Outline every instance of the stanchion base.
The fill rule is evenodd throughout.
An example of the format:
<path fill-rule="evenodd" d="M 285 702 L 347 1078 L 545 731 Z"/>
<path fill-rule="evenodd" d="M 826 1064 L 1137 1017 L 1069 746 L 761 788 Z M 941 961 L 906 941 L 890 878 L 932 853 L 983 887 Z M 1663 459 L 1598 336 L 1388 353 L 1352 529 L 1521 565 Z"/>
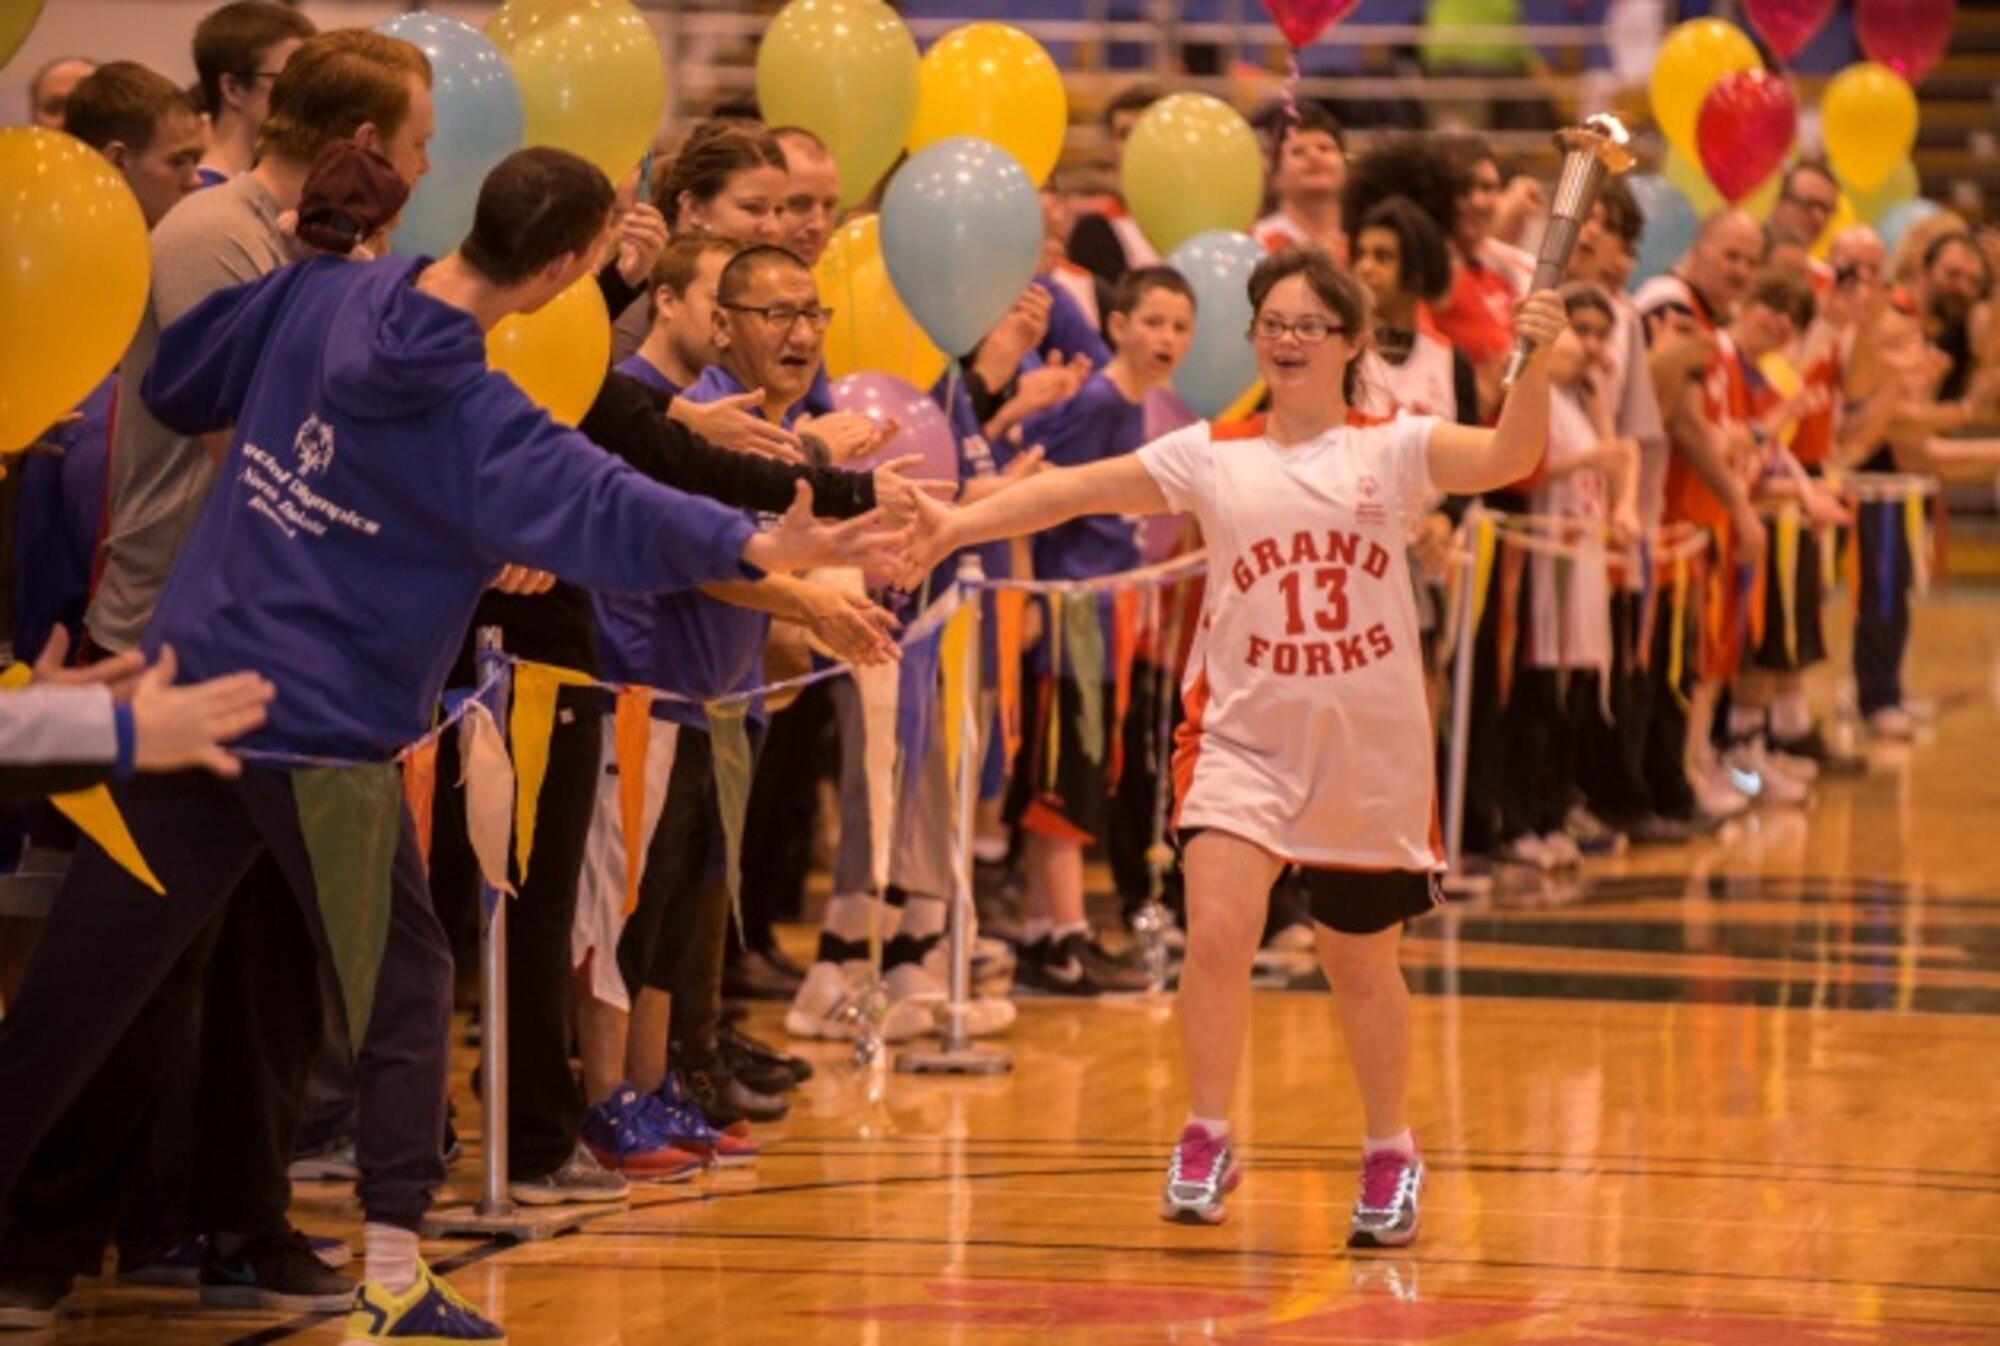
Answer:
<path fill-rule="evenodd" d="M 626 1202 L 586 1205 L 568 1205 L 535 1207 L 519 1205 L 504 1213 L 482 1214 L 474 1204 L 434 1210 L 424 1220 L 422 1234 L 425 1238 L 471 1237 L 508 1239 L 525 1242 L 546 1240 L 569 1232 L 592 1220 L 625 1213 L 630 1209 Z"/>
<path fill-rule="evenodd" d="M 898 1073 L 994 1075 L 1010 1072 L 1013 1065 L 1011 1054 L 1003 1050 L 975 1047 L 953 1051 L 940 1046 L 907 1049 L 896 1054 L 895 1067 Z"/>

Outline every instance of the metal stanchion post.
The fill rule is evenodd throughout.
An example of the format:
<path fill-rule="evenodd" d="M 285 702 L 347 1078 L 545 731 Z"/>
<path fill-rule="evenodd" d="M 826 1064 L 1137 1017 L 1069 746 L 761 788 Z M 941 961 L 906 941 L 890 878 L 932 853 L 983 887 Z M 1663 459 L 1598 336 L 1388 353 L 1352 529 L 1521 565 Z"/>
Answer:
<path fill-rule="evenodd" d="M 439 1209 L 425 1219 L 426 1236 L 497 1236 L 525 1240 L 549 1238 L 577 1227 L 590 1218 L 624 1209 L 622 1203 L 587 1211 L 577 1207 L 517 1207 L 510 1195 L 507 926 L 508 898 L 482 881 L 480 896 L 481 911 L 490 913 L 483 923 L 481 939 L 481 1070 L 484 1161 L 480 1197 L 473 1206 Z M 499 629 L 489 626 L 478 629 L 475 640 L 477 682 L 482 685 L 506 668 Z M 506 725 L 512 684 L 504 675 L 497 684 L 492 709 L 497 724 Z"/>
<path fill-rule="evenodd" d="M 1465 514 L 1466 532 L 1473 543 L 1460 566 L 1460 592 L 1455 635 L 1451 725 L 1447 777 L 1445 825 L 1447 859 L 1449 868 L 1448 889 L 1463 875 L 1461 869 L 1473 673 L 1476 660 L 1477 627 L 1474 617 L 1478 538 L 1483 512 L 1476 504 Z"/>
<path fill-rule="evenodd" d="M 957 577 L 963 613 L 968 626 L 965 648 L 964 686 L 957 780 L 957 813 L 952 860 L 954 891 L 948 932 L 949 982 L 938 1049 L 914 1048 L 898 1053 L 896 1070 L 915 1073 L 995 1074 L 1011 1070 L 1012 1058 L 1007 1051 L 973 1046 L 963 1020 L 972 995 L 970 969 L 975 914 L 973 900 L 973 850 L 980 775 L 979 714 L 982 652 L 981 615 L 984 575 L 978 556 L 968 553 L 961 557 Z"/>

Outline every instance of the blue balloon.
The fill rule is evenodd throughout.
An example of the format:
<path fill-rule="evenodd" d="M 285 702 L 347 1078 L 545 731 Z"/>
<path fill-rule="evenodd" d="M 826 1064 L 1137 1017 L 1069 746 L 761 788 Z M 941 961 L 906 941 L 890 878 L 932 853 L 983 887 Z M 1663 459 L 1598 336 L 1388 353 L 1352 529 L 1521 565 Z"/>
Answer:
<path fill-rule="evenodd" d="M 953 357 L 971 351 L 1014 303 L 1036 271 L 1043 244 L 1044 224 L 1037 187 L 1016 159 L 995 144 L 968 136 L 941 140 L 911 155 L 889 181 L 880 215 L 881 250 L 894 288 L 913 318 L 939 348 Z"/>
<path fill-rule="evenodd" d="M 1679 189 L 1659 175 L 1634 175 L 1626 180 L 1643 213 L 1644 229 L 1631 281 L 1633 288 L 1654 277 L 1666 273 L 1679 263 L 1693 243 L 1699 226 L 1699 219 L 1695 207 Z"/>
<path fill-rule="evenodd" d="M 425 51 L 431 63 L 435 133 L 429 145 L 430 169 L 414 190 L 389 241 L 394 254 L 442 256 L 456 248 L 471 228 L 479 192 L 488 171 L 522 145 L 524 130 L 522 101 L 511 67 L 491 41 L 468 25 L 437 13 L 413 11 L 378 24 L 376 31 L 411 42 Z"/>
<path fill-rule="evenodd" d="M 1912 226 L 1941 212 L 1942 207 L 1927 199 L 1917 198 L 1902 203 L 1883 214 L 1876 227 L 1886 254 L 1893 258 L 1902 238 Z"/>
<path fill-rule="evenodd" d="M 1187 279 L 1196 296 L 1195 331 L 1186 357 L 1173 377 L 1173 388 L 1190 410 L 1205 419 L 1219 416 L 1244 396 L 1258 376 L 1255 354 L 1247 336 L 1253 315 L 1246 282 L 1257 264 L 1269 255 L 1266 248 L 1247 235 L 1232 231 L 1209 231 L 1187 240 L 1172 252 L 1166 262 Z"/>

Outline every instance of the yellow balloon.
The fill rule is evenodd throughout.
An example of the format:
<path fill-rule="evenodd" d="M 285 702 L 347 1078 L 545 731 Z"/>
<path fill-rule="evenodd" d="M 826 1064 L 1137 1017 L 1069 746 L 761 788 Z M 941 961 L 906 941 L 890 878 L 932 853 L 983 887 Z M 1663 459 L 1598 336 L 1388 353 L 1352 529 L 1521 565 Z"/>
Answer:
<path fill-rule="evenodd" d="M 1836 236 L 1862 222 L 1852 199 L 1848 193 L 1843 191 L 1839 197 L 1836 209 L 1810 251 L 1811 256 L 1818 260 L 1825 260 Z"/>
<path fill-rule="evenodd" d="M 19 50 L 38 20 L 43 6 L 43 0 L 11 0 L 11 3 L 0 3 L 0 65 L 4 65 Z"/>
<path fill-rule="evenodd" d="M 628 0 L 581 0 L 542 20 L 517 38 L 507 53 L 522 95 L 526 144 L 556 146 L 576 153 L 599 167 L 615 183 L 639 163 L 651 145 L 667 103 L 663 57 L 649 24 Z"/>
<path fill-rule="evenodd" d="M 587 413 L 602 385 L 610 360 L 611 340 L 610 321 L 603 295 L 594 277 L 586 276 L 536 312 L 507 317 L 488 334 L 489 367 L 510 377 L 528 397 L 558 421 L 574 427 Z"/>
<path fill-rule="evenodd" d="M 1922 182 L 1912 161 L 1905 159 L 1895 166 L 1881 185 L 1871 192 L 1861 192 L 1844 183 L 1860 218 L 1866 223 L 1875 224 L 1892 210 L 1920 195 Z"/>
<path fill-rule="evenodd" d="M 504 53 L 509 52 L 514 44 L 548 19 L 579 7 L 583 0 L 507 0 L 489 18 L 483 29 L 484 35 Z"/>
<path fill-rule="evenodd" d="M 1763 68 L 1754 44 L 1739 28 L 1721 20 L 1704 17 L 1675 26 L 1662 43 L 1650 78 L 1650 99 L 1655 122 L 1670 144 L 1684 157 L 1699 164 L 1695 127 L 1699 110 L 1713 86 L 1726 74 Z"/>
<path fill-rule="evenodd" d="M 919 389 L 930 389 L 945 370 L 947 357 L 931 342 L 897 296 L 882 256 L 878 216 L 868 216 L 849 222 L 835 233 L 814 272 L 821 301 L 835 310 L 826 335 L 824 355 L 828 375 L 834 380 L 862 370 L 891 374 Z"/>
<path fill-rule="evenodd" d="M 1059 70 L 1043 48 L 1029 35 L 1002 23 L 980 22 L 952 31 L 931 48 L 921 62 L 920 95 L 905 146 L 912 153 L 946 138 L 964 136 L 988 140 L 1012 154 L 1038 186 L 1045 182 L 1060 157 L 1067 129 L 1067 98 Z"/>
<path fill-rule="evenodd" d="M 149 294 L 151 259 L 146 225 L 139 205 L 119 172 L 99 153 L 70 136 L 42 129 L 0 128 L 0 453 L 30 446 L 51 424 L 74 408 L 116 365 L 137 327 Z"/>
<path fill-rule="evenodd" d="M 1231 106 L 1207 94 L 1183 93 L 1168 96 L 1148 108 L 1131 130 L 1123 154 L 1120 185 L 1129 210 L 1147 239 L 1163 256 L 1197 234 L 1214 230 L 1247 231 L 1257 216 L 1264 188 L 1264 163 L 1261 145 L 1247 121 Z"/>
<path fill-rule="evenodd" d="M 814 132 L 830 147 L 839 176 L 841 203 L 848 207 L 864 199 L 898 158 L 916 112 L 920 83 L 920 62 L 914 41 L 897 13 L 881 0 L 790 0 L 765 32 L 757 51 L 756 87 L 765 122 L 774 126 L 801 126 Z"/>
<path fill-rule="evenodd" d="M 1917 100 L 1909 84 L 1888 67 L 1872 62 L 1861 62 L 1844 69 L 1829 82 L 1822 95 L 1820 107 L 1822 136 L 1831 163 L 1842 182 L 1852 190 L 1869 195 L 1884 185 L 1899 164 L 1908 159 L 1915 142 L 1919 116 Z"/>

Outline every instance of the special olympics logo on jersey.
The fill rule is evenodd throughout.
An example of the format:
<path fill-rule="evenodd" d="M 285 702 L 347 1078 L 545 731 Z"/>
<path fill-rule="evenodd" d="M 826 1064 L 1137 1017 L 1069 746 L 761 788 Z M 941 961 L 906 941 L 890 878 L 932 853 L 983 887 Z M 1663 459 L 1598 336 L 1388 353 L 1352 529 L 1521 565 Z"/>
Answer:
<path fill-rule="evenodd" d="M 323 475 L 330 467 L 335 455 L 334 430 L 314 414 L 300 427 L 295 438 L 294 447 L 298 462 L 298 471 L 301 476 Z"/>
<path fill-rule="evenodd" d="M 1357 479 L 1356 488 L 1361 499 L 1354 509 L 1357 519 L 1370 524 L 1380 524 L 1387 521 L 1388 511 L 1379 499 L 1380 485 L 1372 475 L 1364 473 Z"/>
<path fill-rule="evenodd" d="M 1358 490 L 1365 499 L 1373 500 L 1379 493 L 1379 485 L 1372 475 L 1364 474 L 1358 479 Z"/>

